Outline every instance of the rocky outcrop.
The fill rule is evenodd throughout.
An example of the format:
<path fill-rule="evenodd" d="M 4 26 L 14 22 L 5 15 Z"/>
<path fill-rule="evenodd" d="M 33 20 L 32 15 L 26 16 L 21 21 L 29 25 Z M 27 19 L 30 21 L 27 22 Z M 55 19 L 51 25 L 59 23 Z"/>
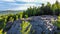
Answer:
<path fill-rule="evenodd" d="M 53 34 L 53 31 L 57 30 L 56 29 L 56 25 L 55 27 L 52 23 L 52 20 L 55 21 L 57 20 L 57 16 L 43 15 L 45 16 L 34 16 L 27 18 L 21 19 L 14 21 L 13 25 L 12 26 L 7 32 L 7 34 L 22 34 L 20 32 L 21 28 L 20 25 L 22 22 L 23 21 L 27 21 L 28 22 L 29 21 L 32 26 L 31 29 L 31 33 L 29 34 L 33 34 L 32 33 L 34 29 L 34 34 L 39 34 L 43 33 L 48 34 L 49 33 Z"/>

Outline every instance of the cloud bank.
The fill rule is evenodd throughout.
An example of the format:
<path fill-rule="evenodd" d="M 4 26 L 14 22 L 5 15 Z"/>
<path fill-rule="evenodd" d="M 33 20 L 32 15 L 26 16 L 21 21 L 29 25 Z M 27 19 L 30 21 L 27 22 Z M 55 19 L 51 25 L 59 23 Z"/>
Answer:
<path fill-rule="evenodd" d="M 31 7 L 36 6 L 36 7 L 41 6 L 42 3 L 46 4 L 48 2 L 52 3 L 51 4 L 55 3 L 56 0 L 0 0 L 0 10 L 25 10 L 31 6 Z M 60 3 L 60 0 L 58 0 L 59 1 Z"/>

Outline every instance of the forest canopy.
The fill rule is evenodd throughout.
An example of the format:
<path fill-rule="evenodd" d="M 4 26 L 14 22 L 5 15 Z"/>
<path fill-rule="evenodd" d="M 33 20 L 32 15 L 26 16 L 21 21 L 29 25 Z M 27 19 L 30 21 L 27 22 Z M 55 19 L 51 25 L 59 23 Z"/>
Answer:
<path fill-rule="evenodd" d="M 25 12 L 24 10 L 24 15 L 27 14 L 28 16 L 32 16 L 45 15 L 59 15 L 60 13 L 60 4 L 57 0 L 54 4 L 50 4 L 48 1 L 46 5 L 42 4 L 42 6 L 37 8 L 38 7 L 36 7 L 31 8 L 33 7 L 28 8 Z"/>

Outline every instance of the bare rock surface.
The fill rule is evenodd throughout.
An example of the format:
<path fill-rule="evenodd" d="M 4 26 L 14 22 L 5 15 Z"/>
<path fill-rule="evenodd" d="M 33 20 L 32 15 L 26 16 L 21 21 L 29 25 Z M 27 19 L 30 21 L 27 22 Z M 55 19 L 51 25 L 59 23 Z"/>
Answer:
<path fill-rule="evenodd" d="M 33 34 L 42 34 L 40 33 L 45 32 L 45 34 L 48 34 L 50 32 L 52 34 L 54 33 L 52 32 L 56 30 L 56 27 L 52 24 L 52 20 L 56 21 L 57 20 L 57 16 L 45 15 L 41 16 L 34 16 L 27 18 L 25 18 L 14 21 L 13 25 L 11 27 L 7 32 L 7 34 L 22 34 L 20 32 L 21 28 L 20 25 L 22 22 L 22 20 L 26 21 L 30 21 L 31 26 L 32 24 L 31 31 L 32 33 L 32 30 L 35 30 L 35 33 Z M 32 34 L 31 32 L 30 34 Z"/>

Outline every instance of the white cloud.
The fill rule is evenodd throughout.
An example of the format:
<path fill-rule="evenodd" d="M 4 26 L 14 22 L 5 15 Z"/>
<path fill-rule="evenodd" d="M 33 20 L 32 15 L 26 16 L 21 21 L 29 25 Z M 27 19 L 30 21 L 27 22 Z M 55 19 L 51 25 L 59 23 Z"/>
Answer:
<path fill-rule="evenodd" d="M 49 2 L 52 4 L 56 2 L 56 0 L 16 0 L 16 1 L 20 2 L 18 1 L 23 2 L 34 2 L 41 3 L 45 3 L 45 5 L 48 1 Z M 60 3 L 60 0 L 58 0 L 59 1 Z"/>
<path fill-rule="evenodd" d="M 50 2 L 51 4 L 55 3 L 56 0 L 0 0 L 0 1 L 5 2 L 16 2 L 16 1 L 20 2 L 18 1 L 23 2 L 34 2 L 43 3 Z M 60 3 L 60 0 L 58 0 L 59 1 Z"/>
<path fill-rule="evenodd" d="M 0 0 L 0 2 L 15 2 L 15 0 Z"/>
<path fill-rule="evenodd" d="M 17 1 L 28 2 L 34 2 L 36 0 L 15 0 Z"/>
<path fill-rule="evenodd" d="M 6 10 L 26 10 L 27 8 L 35 6 L 36 7 L 41 5 L 31 4 L 20 4 L 20 5 L 14 8 L 10 8 Z"/>
<path fill-rule="evenodd" d="M 29 7 L 15 7 L 17 8 L 14 8 L 10 9 L 12 8 L 6 10 L 25 10 Z"/>
<path fill-rule="evenodd" d="M 60 2 L 60 0 L 57 1 Z"/>
<path fill-rule="evenodd" d="M 56 0 L 45 0 L 46 2 L 50 2 L 52 4 L 56 2 Z"/>
<path fill-rule="evenodd" d="M 56 0 L 0 0 L 0 11 L 2 7 L 2 9 L 5 9 L 5 10 L 25 10 L 31 6 L 31 7 L 36 6 L 37 8 L 38 6 L 42 6 L 39 3 L 43 3 L 46 4 L 47 2 L 50 2 L 52 4 L 56 2 Z M 23 2 L 26 2 L 26 4 L 23 3 Z M 20 2 L 20 3 L 17 3 L 17 2 Z M 60 2 L 60 0 L 58 0 Z M 31 1 L 32 3 L 30 3 Z M 21 3 L 22 2 L 22 3 Z"/>
<path fill-rule="evenodd" d="M 42 3 L 46 4 L 48 2 L 52 3 L 51 4 L 55 3 L 56 0 L 38 0 L 36 1 Z"/>

